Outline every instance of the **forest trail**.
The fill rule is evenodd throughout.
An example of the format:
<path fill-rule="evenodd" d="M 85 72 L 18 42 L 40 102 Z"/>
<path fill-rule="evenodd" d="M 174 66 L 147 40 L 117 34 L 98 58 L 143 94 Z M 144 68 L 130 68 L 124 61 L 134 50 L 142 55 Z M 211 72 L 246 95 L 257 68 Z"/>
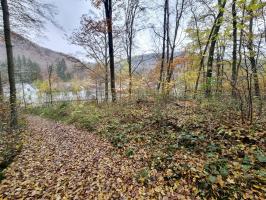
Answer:
<path fill-rule="evenodd" d="M 65 125 L 48 120 L 35 116 L 28 116 L 27 119 L 29 126 L 29 134 L 25 137 L 25 141 L 23 149 L 21 153 L 7 170 L 5 179 L 1 182 L 0 191 L 2 196 L 11 199 L 27 198 L 34 199 L 40 198 L 49 199 L 59 199 L 63 198 L 68 199 L 73 198 L 80 199 L 97 197 L 98 198 L 105 198 L 109 195 L 116 197 L 121 197 L 120 191 L 123 186 L 122 182 L 129 184 L 131 180 L 127 178 L 134 169 L 134 165 L 116 153 L 110 144 L 97 137 L 96 135 L 78 130 L 73 126 Z"/>
<path fill-rule="evenodd" d="M 138 163 L 116 152 L 110 143 L 101 139 L 94 134 L 79 130 L 72 126 L 58 123 L 35 116 L 28 116 L 27 119 L 29 125 L 28 132 L 24 138 L 24 145 L 21 153 L 17 156 L 15 160 L 7 169 L 5 174 L 6 178 L 0 183 L 0 198 L 15 199 L 112 199 L 136 199 L 145 198 L 145 187 L 134 180 L 135 172 L 140 168 Z"/>

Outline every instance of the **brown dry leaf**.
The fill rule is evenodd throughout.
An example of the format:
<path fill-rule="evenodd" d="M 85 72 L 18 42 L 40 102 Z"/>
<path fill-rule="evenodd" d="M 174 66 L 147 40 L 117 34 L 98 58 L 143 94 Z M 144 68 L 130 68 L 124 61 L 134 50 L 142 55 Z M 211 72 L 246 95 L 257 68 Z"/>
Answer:
<path fill-rule="evenodd" d="M 147 199 L 147 189 L 134 180 L 137 171 L 143 167 L 138 161 L 134 161 L 125 157 L 124 155 L 119 153 L 111 144 L 91 133 L 79 130 L 73 126 L 65 125 L 38 117 L 28 116 L 29 126 L 29 132 L 32 134 L 26 135 L 24 139 L 25 143 L 21 153 L 6 171 L 6 179 L 1 182 L 0 189 L 1 199 L 66 199 L 130 199 L 135 198 L 142 199 Z M 164 185 L 160 185 L 155 189 L 160 193 L 152 197 L 153 198 L 166 194 Z M 157 187 L 152 185 L 151 188 Z"/>

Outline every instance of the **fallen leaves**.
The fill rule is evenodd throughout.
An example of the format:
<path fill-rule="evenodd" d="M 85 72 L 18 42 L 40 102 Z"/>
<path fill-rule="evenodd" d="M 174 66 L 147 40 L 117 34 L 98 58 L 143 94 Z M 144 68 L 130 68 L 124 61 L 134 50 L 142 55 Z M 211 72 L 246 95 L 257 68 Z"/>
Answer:
<path fill-rule="evenodd" d="M 135 181 L 136 173 L 142 166 L 140 162 L 136 162 L 118 153 L 114 147 L 109 143 L 88 132 L 78 130 L 73 126 L 64 125 L 46 120 L 39 117 L 28 117 L 30 134 L 26 135 L 24 147 L 21 153 L 12 164 L 5 172 L 6 178 L 2 182 L 0 186 L 0 197 L 3 199 L 61 199 L 121 199 L 142 198 L 146 199 L 149 191 L 155 191 L 154 197 L 158 196 L 160 192 L 160 197 L 167 196 L 177 195 L 176 191 L 169 193 L 169 189 L 163 185 L 150 185 L 147 188 Z"/>
<path fill-rule="evenodd" d="M 60 129 L 59 133 L 52 133 L 48 138 L 59 137 L 59 142 L 67 143 L 72 149 L 71 153 L 66 148 L 62 148 L 60 143 L 53 142 L 57 146 L 51 145 L 45 149 L 52 149 L 49 163 L 56 159 L 59 169 L 67 165 L 63 162 L 69 160 L 68 156 L 60 160 L 65 155 L 74 154 L 78 162 L 72 164 L 72 168 L 61 171 L 61 177 L 66 177 L 64 189 L 61 193 L 69 196 L 68 192 L 84 197 L 83 191 L 89 189 L 89 197 L 85 192 L 85 197 L 96 198 L 95 190 L 99 194 L 98 198 L 108 199 L 112 198 L 165 199 L 243 199 L 247 198 L 256 199 L 265 199 L 265 132 L 266 124 L 261 122 L 254 125 L 242 124 L 237 113 L 230 111 L 225 111 L 213 106 L 211 110 L 199 107 L 176 108 L 171 104 L 152 104 L 121 104 L 100 105 L 84 104 L 80 106 L 73 104 L 64 105 L 65 114 L 63 119 L 60 118 L 60 105 L 53 108 L 35 108 L 35 113 L 54 119 L 74 124 L 89 131 L 93 130 L 93 134 L 85 133 L 91 136 L 82 137 L 83 132 L 57 124 L 55 128 L 50 125 L 42 126 L 45 133 Z M 96 178 L 85 181 L 78 176 L 69 179 L 68 171 L 74 171 L 78 166 L 83 166 L 78 173 L 83 174 L 89 168 L 90 172 L 95 173 Z M 87 149 L 85 141 L 95 149 Z M 60 158 L 52 157 L 56 151 Z M 41 143 L 34 145 L 44 147 Z M 74 192 L 78 187 L 78 195 Z M 100 136 L 100 140 L 96 135 Z"/>

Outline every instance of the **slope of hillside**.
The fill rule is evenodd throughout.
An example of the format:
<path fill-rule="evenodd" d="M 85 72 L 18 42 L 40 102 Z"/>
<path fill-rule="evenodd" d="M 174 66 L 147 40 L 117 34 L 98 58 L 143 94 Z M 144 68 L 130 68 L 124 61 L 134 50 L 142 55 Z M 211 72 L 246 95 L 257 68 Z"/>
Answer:
<path fill-rule="evenodd" d="M 56 60 L 60 60 L 64 59 L 67 65 L 67 71 L 74 74 L 81 74 L 79 71 L 80 61 L 77 59 L 71 56 L 42 47 L 35 43 L 31 41 L 16 33 L 13 33 L 12 36 L 13 49 L 14 53 L 14 57 L 20 56 L 24 55 L 27 58 L 29 58 L 40 65 L 43 76 L 46 76 L 47 72 L 47 66 L 53 64 L 54 64 L 58 61 Z M 5 44 L 3 37 L 0 37 L 0 62 L 5 62 L 6 59 Z"/>
<path fill-rule="evenodd" d="M 78 59 L 72 56 L 68 55 L 45 48 L 31 41 L 16 33 L 12 33 L 12 40 L 14 53 L 14 57 L 20 56 L 24 55 L 26 58 L 30 58 L 34 62 L 38 63 L 40 66 L 43 78 L 47 76 L 47 66 L 55 63 L 59 60 L 64 59 L 66 63 L 67 67 L 67 71 L 71 73 L 73 76 L 78 77 L 82 79 L 86 77 L 88 73 L 84 73 L 84 69 L 82 69 L 82 62 Z M 148 72 L 155 68 L 156 63 L 160 60 L 161 55 L 154 53 L 147 53 L 149 54 L 138 55 L 132 57 L 132 66 L 134 71 L 139 72 Z M 5 44 L 2 36 L 0 36 L 0 63 L 4 63 L 6 59 Z M 118 69 L 126 63 L 126 59 L 124 59 L 116 63 L 116 69 Z M 178 56 L 182 55 L 182 52 L 177 52 L 174 56 Z M 94 63 L 90 63 L 91 67 L 93 68 Z"/>
<path fill-rule="evenodd" d="M 148 54 L 137 55 L 132 57 L 132 66 L 134 71 L 139 72 L 148 72 L 156 67 L 157 64 L 160 63 L 161 58 L 161 54 L 159 53 L 146 53 Z M 176 52 L 174 55 L 174 57 L 184 56 L 184 52 Z M 120 62 L 121 63 L 126 63 L 126 61 L 125 59 Z"/>

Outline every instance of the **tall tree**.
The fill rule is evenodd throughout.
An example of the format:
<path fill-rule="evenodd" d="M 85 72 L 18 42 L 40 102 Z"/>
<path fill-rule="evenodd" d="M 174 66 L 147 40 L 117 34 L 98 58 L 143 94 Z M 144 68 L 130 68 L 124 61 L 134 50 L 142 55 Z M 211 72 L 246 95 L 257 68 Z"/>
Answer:
<path fill-rule="evenodd" d="M 254 19 L 255 15 L 254 14 L 254 10 L 253 10 L 256 3 L 256 0 L 251 0 L 250 4 L 247 9 L 248 9 L 249 19 L 249 23 L 248 42 L 247 47 L 249 51 L 249 59 L 251 66 L 252 73 L 253 75 L 254 83 L 255 95 L 258 97 L 260 97 L 260 89 L 257 70 L 256 56 L 256 52 L 254 48 L 254 31 L 253 33 Z"/>
<path fill-rule="evenodd" d="M 28 28 L 35 28 L 31 30 L 38 30 L 35 32 L 39 33 L 45 21 L 49 20 L 51 22 L 55 25 L 57 25 L 53 19 L 54 14 L 55 16 L 54 7 L 50 4 L 44 3 L 37 0 L 19 0 L 21 1 L 13 0 L 8 1 L 6 0 L 1 0 L 2 17 L 2 21 L 4 33 L 4 38 L 6 46 L 7 58 L 8 69 L 10 92 L 10 105 L 11 113 L 10 128 L 17 128 L 17 117 L 16 92 L 14 70 L 14 64 L 12 47 L 11 36 L 11 27 L 18 32 L 23 33 L 27 36 Z"/>
<path fill-rule="evenodd" d="M 10 91 L 10 105 L 11 115 L 10 124 L 11 128 L 16 128 L 17 126 L 17 114 L 16 95 L 16 87 L 14 71 L 14 67 L 13 54 L 11 38 L 10 22 L 9 17 L 9 10 L 7 0 L 1 0 L 2 11 L 3 15 L 4 33 L 6 48 L 7 62 L 8 68 L 8 72 Z"/>
<path fill-rule="evenodd" d="M 160 70 L 159 81 L 157 88 L 159 90 L 161 86 L 161 83 L 163 83 L 162 86 L 163 91 L 167 85 L 167 91 L 165 92 L 169 93 L 170 91 L 169 84 L 173 75 L 174 67 L 173 62 L 174 64 L 174 59 L 177 42 L 178 33 L 180 26 L 181 19 L 183 15 L 185 6 L 185 2 L 184 0 L 178 1 L 180 0 L 175 0 L 174 3 L 175 3 L 174 10 L 171 10 L 171 5 L 172 1 L 166 0 L 165 0 L 163 8 L 164 8 L 163 34 L 162 39 L 163 37 L 162 53 Z M 174 22 L 174 26 L 171 22 L 172 19 Z M 166 64 L 168 64 L 167 65 L 166 69 L 164 69 Z"/>
<path fill-rule="evenodd" d="M 184 10 L 185 0 L 180 1 L 182 2 L 176 1 L 175 10 L 175 16 L 176 22 L 174 28 L 174 33 L 173 40 L 171 41 L 169 41 L 170 47 L 170 58 L 168 63 L 167 72 L 167 83 L 169 84 L 171 80 L 173 74 L 174 68 L 174 56 L 176 48 L 176 44 L 178 33 L 178 31 L 180 27 L 181 18 L 182 18 Z"/>
<path fill-rule="evenodd" d="M 205 95 L 208 97 L 211 95 L 211 86 L 213 69 L 213 65 L 215 48 L 216 43 L 220 28 L 223 22 L 223 17 L 227 0 L 218 0 L 218 3 L 219 11 L 214 23 L 213 30 L 210 40 L 210 44 L 209 53 L 207 64 L 207 78 Z"/>
<path fill-rule="evenodd" d="M 66 81 L 68 79 L 66 71 L 67 69 L 66 63 L 64 59 L 60 60 L 59 60 L 56 65 L 56 73 L 59 78 L 64 81 Z"/>
<path fill-rule="evenodd" d="M 112 0 L 104 0 L 103 2 L 104 4 L 106 19 L 108 34 L 108 38 L 109 56 L 110 73 L 111 91 L 112 97 L 112 101 L 115 102 L 116 100 L 116 96 L 115 77 L 115 71 L 114 56 L 113 37 L 113 26 L 112 5 Z"/>
<path fill-rule="evenodd" d="M 53 98 L 52 83 L 53 69 L 53 65 L 49 65 L 47 66 L 48 76 L 48 81 L 49 89 L 50 103 L 52 106 L 53 102 Z"/>
<path fill-rule="evenodd" d="M 159 76 L 159 81 L 157 86 L 157 90 L 159 91 L 161 87 L 164 77 L 163 78 L 165 62 L 166 46 L 167 35 L 167 29 L 169 30 L 167 26 L 168 22 L 167 24 L 168 19 L 167 15 L 169 8 L 169 0 L 165 0 L 164 3 L 164 13 L 163 30 L 163 39 L 162 49 L 161 62 Z M 167 54 L 168 56 L 168 51 Z"/>
<path fill-rule="evenodd" d="M 213 36 L 214 29 L 216 25 L 218 18 L 216 17 L 212 26 L 211 30 L 208 35 L 208 38 L 203 51 L 201 49 L 201 55 L 200 64 L 198 72 L 198 74 L 195 86 L 194 95 L 196 95 L 198 90 L 199 81 L 201 73 L 201 71 L 204 71 L 205 67 L 205 59 L 207 55 L 207 53 L 211 40 L 212 34 Z M 207 14 L 207 16 L 211 15 L 212 17 L 212 12 L 211 14 Z M 203 1 L 205 5 L 208 4 Z M 197 36 L 199 40 L 199 33 Z M 203 78 L 206 78 L 206 75 L 204 74 L 205 77 Z"/>
<path fill-rule="evenodd" d="M 41 70 L 39 64 L 35 62 L 33 62 L 31 63 L 30 72 L 30 83 L 39 79 L 42 79 L 41 72 Z M 67 81 L 70 77 L 69 73 L 66 73 L 65 76 L 65 77 Z"/>
<path fill-rule="evenodd" d="M 3 90 L 2 77 L 1 70 L 0 72 L 0 102 L 4 101 L 3 100 L 4 93 Z"/>
<path fill-rule="evenodd" d="M 80 46 L 84 48 L 87 53 L 89 57 L 95 60 L 97 66 L 96 67 L 100 66 L 103 68 L 104 72 L 104 76 L 99 76 L 97 70 L 90 68 L 89 69 L 93 74 L 102 79 L 104 79 L 105 87 L 105 100 L 108 101 L 109 91 L 109 73 L 108 66 L 109 68 L 108 48 L 108 44 L 107 31 L 106 22 L 102 17 L 106 18 L 103 16 L 101 16 L 101 19 L 97 20 L 98 19 L 93 19 L 87 15 L 83 15 L 80 22 L 81 26 L 79 30 L 73 33 L 71 39 L 72 43 Z M 88 69 L 88 67 L 85 68 Z"/>
<path fill-rule="evenodd" d="M 132 93 L 132 55 L 134 39 L 136 34 L 135 25 L 135 23 L 138 12 L 142 10 L 144 8 L 141 8 L 139 0 L 128 0 L 124 3 L 126 3 L 125 8 L 125 46 L 127 57 L 128 68 L 129 78 L 129 93 L 130 97 Z"/>
<path fill-rule="evenodd" d="M 22 97 L 25 109 L 26 107 L 25 91 L 24 88 L 25 74 L 22 68 L 22 62 L 20 58 L 20 56 L 17 57 L 19 58 L 17 58 L 15 63 L 16 67 L 16 71 L 18 75 L 19 79 L 18 79 L 21 84 L 22 90 Z"/>
<path fill-rule="evenodd" d="M 232 96 L 234 97 L 236 96 L 236 92 L 235 90 L 237 82 L 237 19 L 236 0 L 233 0 L 232 5 L 232 11 L 233 23 L 232 21 L 233 29 L 233 46 L 232 59 L 233 57 L 232 64 Z"/>

